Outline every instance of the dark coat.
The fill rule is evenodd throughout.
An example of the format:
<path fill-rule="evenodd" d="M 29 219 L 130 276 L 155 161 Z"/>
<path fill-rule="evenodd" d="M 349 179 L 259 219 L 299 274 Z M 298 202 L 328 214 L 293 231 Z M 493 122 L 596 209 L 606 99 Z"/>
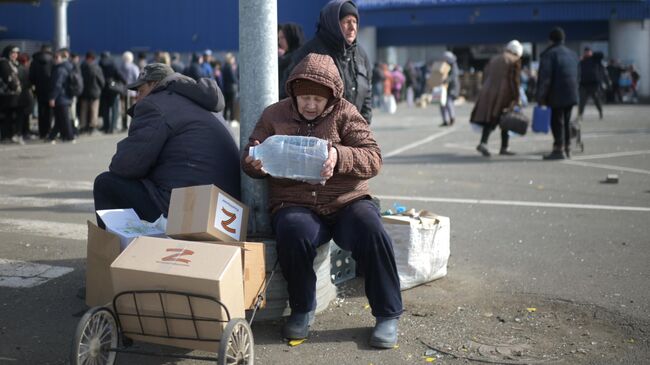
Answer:
<path fill-rule="evenodd" d="M 71 105 L 72 101 L 72 97 L 68 95 L 65 87 L 68 77 L 74 66 L 73 67 L 72 63 L 66 60 L 57 65 L 55 65 L 52 74 L 52 79 L 51 88 L 49 96 L 50 100 L 55 100 L 55 105 Z"/>
<path fill-rule="evenodd" d="M 562 44 L 554 44 L 541 53 L 538 75 L 538 81 L 536 97 L 537 101 L 540 105 L 545 105 L 551 107 L 566 107 L 575 105 L 578 101 L 578 58 L 575 52 L 566 47 Z"/>
<path fill-rule="evenodd" d="M 166 78 L 145 98 L 137 102 L 132 110 L 133 118 L 127 137 L 118 143 L 116 152 L 110 165 L 110 171 L 122 177 L 142 181 L 152 199 L 160 210 L 167 213 L 172 189 L 195 185 L 214 184 L 236 198 L 240 198 L 240 178 L 239 153 L 236 144 L 220 116 L 213 114 L 223 110 L 224 103 L 223 97 L 214 80 L 201 79 L 199 83 L 185 76 L 176 73 Z"/>
<path fill-rule="evenodd" d="M 372 69 L 366 53 L 356 41 L 351 45 L 347 44 L 339 23 L 339 15 L 341 7 L 347 2 L 357 7 L 351 0 L 332 0 L 321 11 L 316 36 L 298 50 L 291 61 L 296 66 L 308 53 L 315 53 L 328 55 L 332 57 L 344 84 L 344 98 L 350 102 L 356 107 L 367 122 L 371 124 L 372 114 L 372 99 L 371 76 Z"/>
<path fill-rule="evenodd" d="M 126 93 L 126 81 L 123 76 L 119 71 L 113 59 L 108 55 L 103 54 L 99 62 L 100 67 L 104 76 L 105 82 L 101 97 L 105 99 L 111 100 L 118 94 Z"/>
<path fill-rule="evenodd" d="M 343 84 L 331 57 L 318 54 L 311 54 L 295 67 L 287 83 L 287 90 L 289 97 L 267 107 L 262 114 L 249 139 L 249 143 L 243 150 L 242 162 L 245 159 L 254 140 L 263 141 L 271 135 L 309 135 L 330 141 L 338 153 L 338 160 L 332 177 L 323 185 L 313 185 L 295 180 L 269 177 L 269 207 L 273 213 L 282 207 L 295 206 L 303 206 L 323 215 L 334 213 L 351 202 L 369 196 L 368 180 L 379 173 L 382 163 L 381 152 L 368 125 L 355 106 L 342 98 Z M 307 79 L 332 88 L 333 94 L 322 114 L 312 121 L 304 120 L 298 111 L 290 83 L 297 79 Z M 242 163 L 244 171 L 250 176 L 256 178 L 267 177 L 264 173 L 250 168 L 250 164 Z"/>
<path fill-rule="evenodd" d="M 238 81 L 238 77 L 236 72 L 231 65 L 227 61 L 222 68 L 222 76 L 224 89 L 224 93 L 233 96 L 233 97 L 237 95 L 239 90 Z"/>
<path fill-rule="evenodd" d="M 195 54 L 194 56 L 193 54 L 190 64 L 184 69 L 183 74 L 197 81 L 202 77 L 203 73 L 201 66 L 199 63 L 199 56 Z"/>
<path fill-rule="evenodd" d="M 34 53 L 29 72 L 29 77 L 32 84 L 34 85 L 37 98 L 42 101 L 46 101 L 48 100 L 51 87 L 51 78 L 54 65 L 53 56 L 51 52 L 41 52 Z"/>
<path fill-rule="evenodd" d="M 459 69 L 456 61 L 449 63 L 450 67 L 450 71 L 447 77 L 447 91 L 448 95 L 455 99 L 459 97 L 460 93 Z"/>
<path fill-rule="evenodd" d="M 514 106 L 519 100 L 519 92 L 521 63 L 518 57 L 508 52 L 504 52 L 492 58 L 484 70 L 484 80 L 476 102 L 470 117 L 470 122 L 489 125 L 493 126 L 498 124 L 500 117 L 504 110 Z"/>
<path fill-rule="evenodd" d="M 101 95 L 102 90 L 105 85 L 105 80 L 102 69 L 98 65 L 92 62 L 85 61 L 81 66 L 81 71 L 84 82 L 84 86 L 83 91 L 80 98 L 87 100 L 94 100 L 98 99 Z"/>

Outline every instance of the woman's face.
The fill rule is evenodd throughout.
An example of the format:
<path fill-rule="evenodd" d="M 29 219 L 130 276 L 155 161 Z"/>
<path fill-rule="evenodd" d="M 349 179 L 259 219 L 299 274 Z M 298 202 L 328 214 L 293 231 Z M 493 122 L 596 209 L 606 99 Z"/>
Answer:
<path fill-rule="evenodd" d="M 278 46 L 279 48 L 284 50 L 285 52 L 288 51 L 288 43 L 282 30 L 279 30 L 278 33 Z"/>
<path fill-rule="evenodd" d="M 298 112 L 308 120 L 312 120 L 320 116 L 324 111 L 328 101 L 328 99 L 321 96 L 315 95 L 300 95 L 296 97 L 298 106 Z"/>

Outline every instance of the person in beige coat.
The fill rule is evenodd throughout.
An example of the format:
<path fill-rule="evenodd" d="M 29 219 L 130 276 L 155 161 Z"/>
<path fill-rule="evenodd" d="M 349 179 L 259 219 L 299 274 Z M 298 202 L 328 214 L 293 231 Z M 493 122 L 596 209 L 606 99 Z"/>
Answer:
<path fill-rule="evenodd" d="M 491 155 L 487 147 L 488 139 L 491 132 L 499 125 L 499 121 L 502 114 L 516 105 L 519 101 L 520 72 L 521 68 L 521 57 L 523 53 L 523 47 L 519 41 L 513 40 L 507 44 L 504 52 L 492 58 L 484 70 L 484 81 L 476 103 L 470 117 L 470 122 L 482 125 L 483 130 L 480 142 L 476 149 L 484 156 L 488 157 Z M 515 154 L 508 150 L 508 132 L 502 128 L 500 155 L 510 155 Z"/>

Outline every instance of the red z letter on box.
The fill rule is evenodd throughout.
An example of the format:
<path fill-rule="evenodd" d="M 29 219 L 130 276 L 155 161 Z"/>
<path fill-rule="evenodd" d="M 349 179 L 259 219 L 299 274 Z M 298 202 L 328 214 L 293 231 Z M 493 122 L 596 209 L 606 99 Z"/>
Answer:
<path fill-rule="evenodd" d="M 191 260 L 184 258 L 180 256 L 192 255 L 195 253 L 194 252 L 190 250 L 178 248 L 169 248 L 165 250 L 168 252 L 177 252 L 163 258 L 162 257 L 162 261 L 166 261 L 181 262 L 188 264 L 192 261 Z"/>

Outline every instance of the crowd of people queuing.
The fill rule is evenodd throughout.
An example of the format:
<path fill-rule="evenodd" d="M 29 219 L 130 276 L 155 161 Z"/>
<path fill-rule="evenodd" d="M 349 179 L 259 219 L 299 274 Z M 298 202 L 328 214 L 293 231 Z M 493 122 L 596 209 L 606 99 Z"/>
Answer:
<path fill-rule="evenodd" d="M 12 143 L 23 144 L 28 140 L 40 139 L 48 143 L 65 142 L 74 142 L 81 134 L 126 132 L 131 120 L 128 111 L 134 104 L 135 91 L 126 89 L 126 85 L 133 83 L 148 63 L 160 63 L 168 65 L 175 71 L 196 80 L 207 78 L 215 80 L 222 91 L 225 99 L 224 118 L 229 121 L 237 119 L 238 77 L 236 58 L 232 53 L 226 53 L 223 62 L 213 57 L 210 49 L 192 55 L 188 65 L 183 64 L 180 53 L 156 52 L 149 57 L 146 53 L 139 53 L 137 60 L 132 52 L 126 51 L 119 58 L 106 51 L 98 55 L 93 51 L 88 51 L 83 58 L 65 48 L 54 51 L 50 45 L 44 44 L 39 51 L 30 56 L 13 44 L 5 47 L 0 58 L 0 143 L 7 144 Z M 31 116 L 37 116 L 37 128 L 31 128 Z"/>

